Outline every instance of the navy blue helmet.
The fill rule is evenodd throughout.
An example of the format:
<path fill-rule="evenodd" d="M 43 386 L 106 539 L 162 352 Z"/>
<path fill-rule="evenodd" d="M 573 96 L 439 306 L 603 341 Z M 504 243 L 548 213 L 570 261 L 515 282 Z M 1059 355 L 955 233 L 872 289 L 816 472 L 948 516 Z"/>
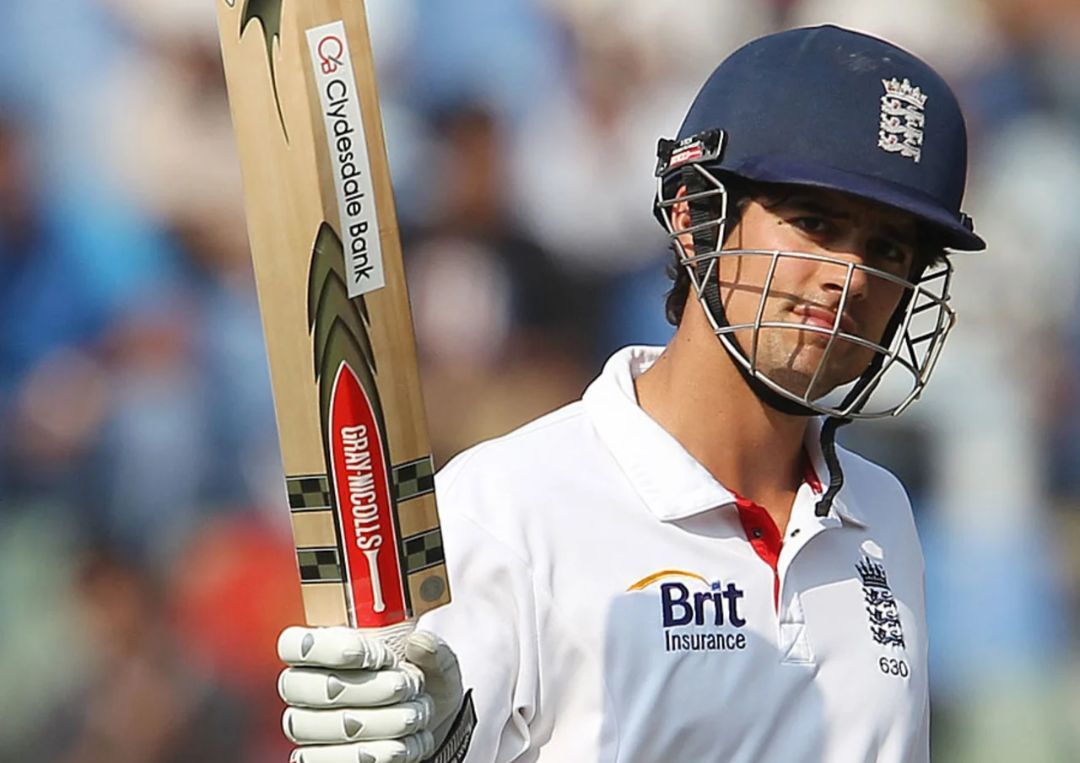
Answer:
<path fill-rule="evenodd" d="M 675 141 L 661 141 L 658 176 L 675 178 L 681 162 L 713 151 L 703 167 L 754 181 L 812 186 L 844 192 L 913 214 L 933 230 L 939 243 L 955 250 L 979 250 L 986 246 L 961 208 L 967 172 L 967 137 L 965 123 L 957 99 L 942 77 L 917 57 L 883 40 L 833 26 L 793 29 L 755 40 L 733 53 L 708 78 L 690 108 Z"/>

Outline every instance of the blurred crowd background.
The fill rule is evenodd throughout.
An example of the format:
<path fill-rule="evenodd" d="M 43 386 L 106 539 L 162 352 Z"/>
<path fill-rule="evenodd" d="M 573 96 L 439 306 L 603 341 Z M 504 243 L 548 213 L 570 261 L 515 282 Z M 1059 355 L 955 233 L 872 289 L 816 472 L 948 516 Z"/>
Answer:
<path fill-rule="evenodd" d="M 723 56 L 753 36 L 790 26 L 832 21 L 886 36 L 930 60 L 957 88 L 970 122 L 972 162 L 967 209 L 991 247 L 988 253 L 956 257 L 955 302 L 961 319 L 925 399 L 896 422 L 854 425 L 843 432 L 847 443 L 899 472 L 912 494 L 926 548 L 932 640 L 935 761 L 1080 760 L 1080 646 L 1074 621 L 1080 599 L 1080 109 L 1080 4 L 1074 0 L 489 0 L 368 0 L 433 439 L 440 464 L 461 449 L 577 397 L 611 351 L 627 343 L 664 343 L 665 244 L 650 211 L 656 138 L 673 135 L 694 91 Z M 274 639 L 281 625 L 301 619 L 262 339 L 246 244 L 239 176 L 220 66 L 213 0 L 3 0 L 0 9 L 0 441 L 0 760 L 54 763 L 261 763 L 287 759 L 275 690 Z"/>

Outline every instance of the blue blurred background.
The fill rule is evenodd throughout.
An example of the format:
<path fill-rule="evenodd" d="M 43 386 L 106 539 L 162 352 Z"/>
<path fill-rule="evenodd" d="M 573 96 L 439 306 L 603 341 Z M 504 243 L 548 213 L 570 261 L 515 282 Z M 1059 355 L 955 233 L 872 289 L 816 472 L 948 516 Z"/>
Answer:
<path fill-rule="evenodd" d="M 967 208 L 992 249 L 956 258 L 958 326 L 925 398 L 895 423 L 853 425 L 845 440 L 900 474 L 912 494 L 926 548 L 932 640 L 935 761 L 1080 760 L 1080 647 L 1074 634 L 1080 569 L 1080 19 L 1077 0 L 680 0 L 369 0 L 432 434 L 438 461 L 578 396 L 609 351 L 629 342 L 663 342 L 666 248 L 650 211 L 655 140 L 673 134 L 697 85 L 734 46 L 773 29 L 829 21 L 887 36 L 931 61 L 956 87 L 968 113 L 973 153 Z M 274 689 L 276 632 L 300 617 L 266 366 L 245 238 L 238 171 L 222 80 L 213 0 L 3 0 L 0 9 L 0 473 L 0 760 L 69 763 L 260 763 L 288 758 Z"/>

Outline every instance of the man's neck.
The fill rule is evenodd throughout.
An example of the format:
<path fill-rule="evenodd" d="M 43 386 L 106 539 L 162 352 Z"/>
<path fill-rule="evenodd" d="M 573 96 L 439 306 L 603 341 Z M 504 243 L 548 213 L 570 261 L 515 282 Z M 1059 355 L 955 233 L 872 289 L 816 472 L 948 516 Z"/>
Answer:
<path fill-rule="evenodd" d="M 759 401 L 706 323 L 704 330 L 694 322 L 705 320 L 694 302 L 690 302 L 681 327 L 658 360 L 634 382 L 639 404 L 726 488 L 765 507 L 782 532 L 786 526 L 794 496 L 802 480 L 805 467 L 803 443 L 809 418 L 784 414 Z"/>

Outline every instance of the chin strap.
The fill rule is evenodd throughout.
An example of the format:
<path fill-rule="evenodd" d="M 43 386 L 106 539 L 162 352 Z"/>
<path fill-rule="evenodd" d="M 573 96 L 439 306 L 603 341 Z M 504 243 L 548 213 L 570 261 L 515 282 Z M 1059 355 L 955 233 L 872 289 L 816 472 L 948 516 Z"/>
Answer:
<path fill-rule="evenodd" d="M 852 419 L 838 416 L 830 416 L 825 421 L 822 427 L 820 438 L 822 452 L 829 474 L 829 485 L 821 499 L 817 503 L 815 511 L 816 516 L 821 517 L 827 516 L 835 498 L 842 488 L 844 483 L 843 470 L 836 452 L 836 432 L 840 427 L 851 423 Z M 843 409 L 857 401 L 880 369 L 885 357 L 877 353 L 856 384 L 845 397 L 839 407 Z M 891 341 L 901 322 L 901 317 L 906 310 L 909 294 L 898 306 L 883 335 L 883 344 L 887 346 Z"/>
<path fill-rule="evenodd" d="M 822 497 L 817 503 L 815 511 L 816 516 L 821 517 L 827 516 L 831 509 L 833 501 L 842 488 L 844 483 L 843 470 L 836 453 L 836 432 L 840 427 L 850 423 L 851 419 L 828 417 L 822 427 L 820 439 L 822 452 L 829 475 L 829 485 Z"/>

